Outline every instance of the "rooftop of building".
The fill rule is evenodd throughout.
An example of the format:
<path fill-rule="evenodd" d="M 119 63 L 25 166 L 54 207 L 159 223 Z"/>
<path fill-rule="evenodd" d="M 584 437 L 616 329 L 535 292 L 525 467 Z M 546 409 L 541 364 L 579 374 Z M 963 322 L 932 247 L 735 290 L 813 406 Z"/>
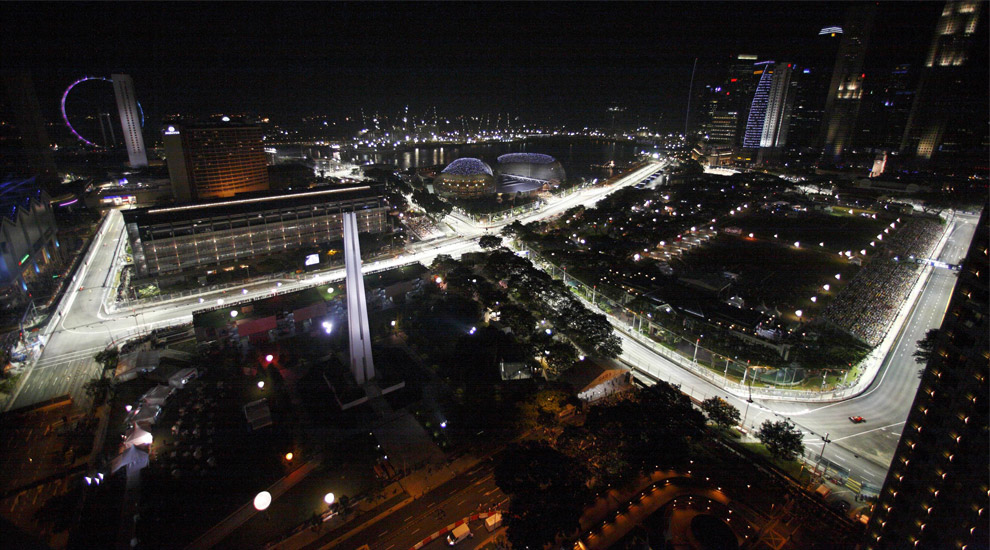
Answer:
<path fill-rule="evenodd" d="M 368 185 L 318 188 L 301 191 L 276 193 L 268 192 L 243 193 L 228 199 L 221 199 L 181 205 L 161 207 L 150 207 L 123 211 L 125 223 L 136 223 L 140 225 L 151 225 L 159 223 L 207 219 L 223 215 L 245 214 L 279 208 L 355 200 L 376 198 L 381 196 L 381 186 Z"/>
<path fill-rule="evenodd" d="M 252 128 L 261 128 L 256 124 L 239 121 L 211 121 L 209 122 L 200 122 L 178 123 L 170 124 L 169 128 L 175 128 L 179 130 L 188 129 L 197 129 Z"/>
<path fill-rule="evenodd" d="M 32 200 L 37 200 L 42 201 L 44 192 L 36 182 L 36 178 L 33 176 L 29 178 L 20 178 L 6 179 L 0 182 L 0 213 L 12 221 L 17 221 L 17 208 L 28 208 Z"/>
<path fill-rule="evenodd" d="M 490 166 L 484 162 L 476 158 L 464 157 L 455 160 L 442 170 L 442 173 L 446 174 L 463 175 L 468 176 L 481 174 L 494 175 Z"/>
<path fill-rule="evenodd" d="M 513 163 L 547 164 L 550 164 L 557 161 L 555 158 L 549 155 L 538 153 L 510 153 L 499 156 L 497 160 L 500 164 Z"/>
<path fill-rule="evenodd" d="M 286 312 L 292 312 L 321 303 L 344 297 L 345 281 L 336 281 L 266 298 L 215 306 L 194 312 L 193 317 L 193 327 L 221 328 L 231 322 L 242 323 L 273 316 Z M 418 263 L 398 267 L 385 271 L 364 276 L 366 289 L 372 289 L 385 287 L 395 283 L 420 277 L 428 271 L 425 267 Z M 239 313 L 232 317 L 231 310 Z"/>

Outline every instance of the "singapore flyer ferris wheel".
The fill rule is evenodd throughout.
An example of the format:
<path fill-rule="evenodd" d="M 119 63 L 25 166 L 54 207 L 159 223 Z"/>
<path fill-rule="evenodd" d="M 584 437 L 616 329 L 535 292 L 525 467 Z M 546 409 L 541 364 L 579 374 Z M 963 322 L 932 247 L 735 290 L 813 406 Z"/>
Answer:
<path fill-rule="evenodd" d="M 112 78 L 92 76 L 83 76 L 69 85 L 65 90 L 62 96 L 60 105 L 64 123 L 74 137 L 89 147 L 104 149 L 111 148 L 116 145 L 116 141 L 108 114 L 98 114 L 99 126 L 103 138 L 98 141 L 94 135 L 84 136 L 78 127 L 79 121 L 74 125 L 70 118 L 70 114 L 72 114 L 74 119 L 80 116 L 87 118 L 94 118 L 84 113 L 71 113 L 69 109 L 67 104 L 76 102 L 69 101 L 71 92 L 79 85 L 90 81 L 98 82 L 102 81 L 112 85 L 114 81 Z M 141 129 L 145 122 L 143 109 L 140 103 L 134 99 Z M 125 116 L 125 112 L 120 112 L 121 118 Z M 94 90 L 89 90 L 91 95 Z M 106 120 L 100 117 L 106 116 Z M 106 135 L 109 131 L 110 137 Z M 120 101 L 118 96 L 118 106 Z M 102 95 L 106 95 L 105 91 Z"/>

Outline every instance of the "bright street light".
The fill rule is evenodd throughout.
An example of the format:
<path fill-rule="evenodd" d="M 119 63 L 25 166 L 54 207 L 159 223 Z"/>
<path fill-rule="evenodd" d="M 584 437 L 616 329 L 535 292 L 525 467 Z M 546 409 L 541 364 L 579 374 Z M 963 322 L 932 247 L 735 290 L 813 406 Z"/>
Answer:
<path fill-rule="evenodd" d="M 263 511 L 267 509 L 270 505 L 272 501 L 272 495 L 267 491 L 260 491 L 255 497 L 253 503 L 255 509 L 259 511 Z"/>
<path fill-rule="evenodd" d="M 327 505 L 331 505 L 335 502 L 335 497 L 334 493 L 330 492 L 324 496 L 324 501 Z"/>
<path fill-rule="evenodd" d="M 265 382 L 263 381 L 258 381 L 257 386 L 259 389 L 263 389 L 265 385 Z"/>
<path fill-rule="evenodd" d="M 236 310 L 232 310 L 230 313 L 230 317 L 232 318 L 236 318 L 238 314 L 238 311 Z"/>

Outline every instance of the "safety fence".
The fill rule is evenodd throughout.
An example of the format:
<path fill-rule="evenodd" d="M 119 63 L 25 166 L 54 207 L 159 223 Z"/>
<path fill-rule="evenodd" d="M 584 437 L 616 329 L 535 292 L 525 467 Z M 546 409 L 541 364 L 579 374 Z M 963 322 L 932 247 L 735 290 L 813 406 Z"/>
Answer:
<path fill-rule="evenodd" d="M 608 296 L 594 287 L 590 287 L 548 260 L 523 242 L 511 241 L 511 245 L 518 251 L 524 253 L 532 262 L 554 278 L 562 281 L 580 297 L 608 317 L 613 326 L 652 351 L 680 367 L 733 394 L 746 397 L 801 401 L 836 401 L 853 396 L 859 390 L 854 386 L 859 377 L 833 384 L 823 383 L 821 389 L 794 389 L 780 386 L 793 385 L 798 369 L 758 367 L 721 354 L 665 328 L 653 320 L 650 314 L 644 315 L 629 309 L 626 304 L 635 298 L 627 294 L 616 299 Z M 647 371 L 655 370 L 647 365 L 636 366 Z M 739 383 L 732 378 L 739 378 Z M 845 374 L 848 379 L 850 371 Z"/>

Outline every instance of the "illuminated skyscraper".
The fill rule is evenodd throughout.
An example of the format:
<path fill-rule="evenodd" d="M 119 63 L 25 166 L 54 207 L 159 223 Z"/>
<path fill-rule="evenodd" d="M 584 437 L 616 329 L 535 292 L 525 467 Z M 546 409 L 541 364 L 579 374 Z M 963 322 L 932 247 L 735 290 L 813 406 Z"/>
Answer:
<path fill-rule="evenodd" d="M 773 61 L 765 61 L 754 64 L 756 71 L 760 76 L 759 82 L 755 90 L 748 114 L 746 127 L 742 142 L 744 148 L 760 148 L 760 141 L 762 136 L 773 78 Z"/>
<path fill-rule="evenodd" d="M 844 148 L 849 144 L 854 130 L 863 92 L 863 82 L 866 76 L 863 72 L 864 61 L 876 8 L 873 4 L 854 6 L 849 10 L 845 23 L 842 28 L 842 37 L 832 73 L 825 107 L 822 133 L 823 145 L 823 155 L 830 159 L 838 159 L 842 154 Z"/>
<path fill-rule="evenodd" d="M 762 71 L 748 115 L 746 130 L 743 140 L 743 146 L 747 148 L 779 148 L 786 144 L 791 105 L 794 97 L 791 86 L 792 64 L 768 61 L 755 64 L 757 71 Z"/>
<path fill-rule="evenodd" d="M 125 74 L 111 74 L 119 115 L 123 131 L 124 140 L 128 155 L 130 166 L 135 168 L 148 166 L 147 155 L 143 138 L 141 124 L 141 118 L 139 112 L 132 78 Z"/>
<path fill-rule="evenodd" d="M 954 290 L 931 356 L 926 367 L 883 488 L 874 507 L 868 529 L 867 547 L 873 550 L 914 548 L 937 549 L 984 549 L 990 546 L 988 531 L 990 481 L 988 477 L 988 367 L 990 356 L 988 351 L 990 267 L 988 259 L 988 236 L 987 213 L 984 209 Z"/>
<path fill-rule="evenodd" d="M 269 190 L 269 182 L 266 157 L 262 145 L 262 130 L 256 126 L 231 122 L 215 124 L 193 125 L 183 127 L 169 126 L 163 136 L 166 157 L 175 197 L 180 201 L 192 201 L 210 198 L 229 198 L 238 193 Z"/>
<path fill-rule="evenodd" d="M 946 3 L 936 27 L 935 32 L 921 71 L 921 77 L 900 146 L 901 153 L 928 161 L 938 149 L 952 125 L 953 120 L 967 126 L 974 122 L 972 114 L 964 112 L 969 103 L 966 66 L 983 3 L 971 0 L 957 2 L 951 1 Z M 981 90 L 978 110 L 986 111 L 986 87 Z"/>
<path fill-rule="evenodd" d="M 704 121 L 701 129 L 708 138 L 709 144 L 721 146 L 733 146 L 738 145 L 744 132 L 751 101 L 760 77 L 754 69 L 753 63 L 758 57 L 750 54 L 739 54 L 732 59 L 725 68 L 724 77 L 720 84 L 713 84 L 706 86 L 702 106 Z"/>

